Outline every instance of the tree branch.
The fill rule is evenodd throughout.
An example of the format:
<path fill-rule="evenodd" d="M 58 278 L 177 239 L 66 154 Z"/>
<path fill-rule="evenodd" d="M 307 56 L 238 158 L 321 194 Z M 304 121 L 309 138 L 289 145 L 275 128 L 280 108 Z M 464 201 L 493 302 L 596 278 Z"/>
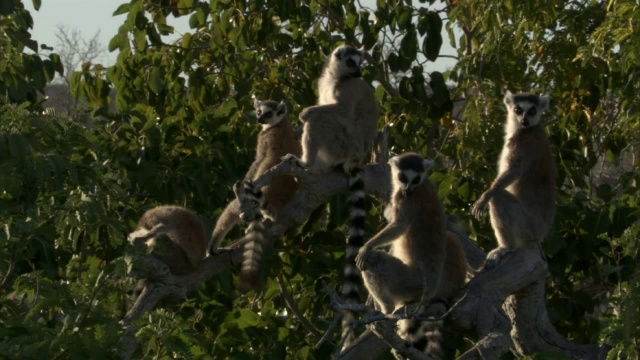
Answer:
<path fill-rule="evenodd" d="M 495 269 L 481 271 L 463 288 L 446 317 L 447 322 L 454 329 L 474 332 L 479 340 L 473 348 L 462 355 L 460 359 L 474 359 L 497 358 L 511 350 L 520 355 L 529 355 L 541 351 L 558 351 L 577 359 L 597 359 L 600 351 L 597 345 L 575 345 L 560 336 L 549 321 L 545 306 L 544 287 L 547 270 L 547 264 L 538 243 L 507 254 Z M 264 186 L 276 176 L 286 174 L 294 175 L 300 183 L 300 190 L 281 211 L 277 223 L 265 222 L 265 231 L 270 243 L 292 227 L 302 225 L 316 208 L 325 202 L 329 196 L 348 192 L 348 178 L 343 172 L 337 171 L 321 176 L 315 176 L 299 166 L 295 160 L 285 158 L 282 162 L 266 172 L 253 183 L 258 187 Z M 238 266 L 241 262 L 244 239 L 240 239 L 223 251 L 202 261 L 195 273 L 180 277 L 163 273 L 161 264 L 153 265 L 155 258 L 145 265 L 155 270 L 154 279 L 148 281 L 140 296 L 121 322 L 127 326 L 145 312 L 154 308 L 160 300 L 166 297 L 184 297 L 188 292 L 198 288 L 201 283 L 214 276 Z M 338 359 L 376 358 L 396 342 L 383 327 L 375 327 L 360 336 L 354 344 L 339 355 Z M 390 188 L 388 164 L 368 164 L 364 168 L 364 180 L 367 193 L 385 199 L 389 198 Z M 478 269 L 487 255 L 464 233 L 455 216 L 449 216 L 447 225 L 449 230 L 458 237 L 472 266 Z M 400 315 L 396 314 L 374 317 L 382 314 L 362 304 L 348 305 L 356 311 L 364 311 L 371 319 L 395 322 Z M 250 211 L 257 204 L 241 204 L 241 211 Z"/>
<path fill-rule="evenodd" d="M 287 288 L 283 278 L 281 274 L 277 275 L 277 279 L 282 297 L 286 305 L 293 313 L 307 330 L 316 337 L 321 337 L 322 333 L 317 329 L 309 321 L 300 310 L 294 300 L 291 294 Z"/>

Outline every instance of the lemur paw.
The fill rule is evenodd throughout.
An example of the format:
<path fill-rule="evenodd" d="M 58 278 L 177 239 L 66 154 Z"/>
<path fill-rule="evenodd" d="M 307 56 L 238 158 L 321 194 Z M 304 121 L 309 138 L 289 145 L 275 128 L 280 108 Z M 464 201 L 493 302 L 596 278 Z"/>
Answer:
<path fill-rule="evenodd" d="M 488 200 L 484 194 L 475 203 L 472 207 L 471 212 L 474 217 L 478 220 L 481 220 L 482 218 L 485 214 L 487 210 L 488 204 Z"/>
<path fill-rule="evenodd" d="M 358 254 L 355 259 L 355 264 L 357 268 L 361 271 L 365 271 L 367 269 L 367 265 L 369 256 L 369 250 L 363 247 L 359 250 Z"/>
<path fill-rule="evenodd" d="M 488 254 L 484 264 L 484 268 L 488 270 L 495 268 L 506 254 L 510 252 L 511 251 L 507 249 L 502 247 L 498 247 L 493 250 Z"/>
<path fill-rule="evenodd" d="M 314 111 L 313 106 L 309 107 L 307 107 L 302 110 L 299 115 L 299 120 L 303 122 L 306 122 Z"/>
<path fill-rule="evenodd" d="M 148 238 L 149 230 L 145 229 L 137 229 L 129 234 L 127 239 L 130 244 L 134 245 L 137 243 L 144 243 Z"/>
<path fill-rule="evenodd" d="M 303 164 L 301 160 L 297 157 L 294 155 L 289 153 L 281 158 L 282 161 L 284 162 L 288 162 L 293 165 L 296 166 L 297 166 L 303 169 L 307 169 L 307 166 Z"/>

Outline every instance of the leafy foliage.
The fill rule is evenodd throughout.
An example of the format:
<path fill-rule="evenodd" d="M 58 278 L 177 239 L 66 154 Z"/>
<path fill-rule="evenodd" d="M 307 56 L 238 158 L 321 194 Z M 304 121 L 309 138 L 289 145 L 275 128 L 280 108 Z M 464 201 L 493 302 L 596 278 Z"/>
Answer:
<path fill-rule="evenodd" d="M 304 107 L 315 104 L 315 80 L 328 53 L 341 42 L 364 46 L 369 53 L 363 77 L 374 85 L 384 124 L 390 126 L 392 151 L 415 150 L 438 160 L 441 165 L 433 175 L 448 212 L 459 216 L 467 230 L 486 250 L 495 246 L 488 221 L 476 222 L 468 215 L 469 206 L 495 176 L 495 161 L 502 145 L 501 89 L 547 92 L 555 103 L 546 117 L 559 168 L 558 215 L 553 232 L 544 245 L 549 262 L 548 306 L 555 326 L 575 342 L 607 342 L 617 355 L 637 350 L 638 258 L 637 85 L 637 32 L 631 31 L 640 14 L 633 1 L 615 1 L 609 5 L 591 1 L 564 2 L 468 1 L 437 2 L 379 1 L 367 8 L 354 1 L 255 1 L 131 0 L 114 10 L 124 22 L 108 46 L 119 53 L 117 63 L 108 68 L 88 62 L 72 76 L 72 93 L 87 100 L 102 118 L 86 126 L 7 105 L 0 108 L 0 338 L 0 355 L 9 358 L 113 358 L 125 331 L 118 323 L 129 304 L 132 284 L 123 278 L 125 237 L 144 210 L 161 203 L 185 204 L 199 213 L 209 229 L 232 195 L 230 185 L 243 175 L 252 159 L 257 127 L 250 123 L 251 96 L 287 101 L 293 120 Z M 267 261 L 268 276 L 263 291 L 239 294 L 230 273 L 207 281 L 185 301 L 168 303 L 136 320 L 134 337 L 142 344 L 135 357 L 312 359 L 332 357 L 336 344 L 329 342 L 316 349 L 320 335 L 329 328 L 334 315 L 321 284 L 339 287 L 344 248 L 345 198 L 335 196 L 304 225 L 278 240 Z M 0 5 L 0 47 L 14 55 L 0 59 L 0 96 L 3 102 L 35 103 L 35 95 L 54 74 L 60 60 L 22 53 L 33 44 L 28 33 L 33 23 L 19 0 L 11 0 Z M 429 71 L 431 62 L 441 57 L 444 30 L 458 53 L 458 63 L 451 72 Z M 371 234 L 382 224 L 381 205 L 372 198 L 367 221 Z M 174 32 L 173 18 L 187 16 L 191 29 L 174 42 L 165 39 Z M 603 321 L 590 313 L 602 304 L 623 311 Z M 109 113 L 110 88 L 115 88 L 117 113 Z M 451 113 L 454 101 L 465 103 L 462 117 Z M 308 322 L 300 321 L 288 302 L 287 294 Z M 459 350 L 469 344 L 450 342 Z"/>
<path fill-rule="evenodd" d="M 0 5 L 0 49 L 3 54 L 0 58 L 0 104 L 11 103 L 18 103 L 37 107 L 38 101 L 38 93 L 42 94 L 46 84 L 52 80 L 56 72 L 63 74 L 63 68 L 58 54 L 52 53 L 45 57 L 38 54 L 39 49 L 36 41 L 32 40 L 29 31 L 33 26 L 33 19 L 20 0 L 5 0 Z M 37 10 L 40 6 L 40 0 L 33 0 L 34 6 Z M 42 45 L 42 50 L 52 50 L 45 45 Z M 27 48 L 36 54 L 24 53 Z"/>
<path fill-rule="evenodd" d="M 594 1 L 562 2 L 474 1 L 454 4 L 451 11 L 452 23 L 461 28 L 464 34 L 460 40 L 465 46 L 459 48 L 460 59 L 455 77 L 462 80 L 456 94 L 469 98 L 464 114 L 466 130 L 457 153 L 466 173 L 483 176 L 484 181 L 490 181 L 494 164 L 502 137 L 496 109 L 499 105 L 499 93 L 502 88 L 548 93 L 553 100 L 547 127 L 556 151 L 559 176 L 558 210 L 554 229 L 544 245 L 552 276 L 549 291 L 549 303 L 552 319 L 558 328 L 579 342 L 589 342 L 598 332 L 598 325 L 588 316 L 600 302 L 608 303 L 615 287 L 630 290 L 634 283 L 628 281 L 635 272 L 637 255 L 623 254 L 621 248 L 614 245 L 610 239 L 620 237 L 638 215 L 637 130 L 637 92 L 633 90 L 637 82 L 627 80 L 637 77 L 638 63 L 629 62 L 633 51 L 615 51 L 629 44 L 624 37 L 603 35 L 614 28 L 614 19 L 624 18 L 631 23 L 638 20 L 639 12 L 629 12 L 629 2 L 612 2 L 613 6 Z M 490 234 L 488 224 L 482 224 L 476 231 L 480 243 Z M 495 149 L 487 156 L 486 148 Z M 546 11 L 534 11 L 542 6 Z"/>

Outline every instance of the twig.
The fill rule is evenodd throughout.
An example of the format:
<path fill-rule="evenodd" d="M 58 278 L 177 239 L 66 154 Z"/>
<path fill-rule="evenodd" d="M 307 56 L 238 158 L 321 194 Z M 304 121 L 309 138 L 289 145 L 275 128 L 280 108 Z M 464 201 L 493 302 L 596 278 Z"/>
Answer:
<path fill-rule="evenodd" d="M 277 279 L 281 293 L 286 305 L 300 321 L 302 325 L 316 337 L 321 337 L 322 333 L 317 329 L 313 326 L 300 310 L 294 300 L 291 294 L 287 288 L 283 278 L 281 274 L 277 275 Z"/>
<path fill-rule="evenodd" d="M 329 338 L 338 327 L 339 326 L 341 317 L 339 313 L 336 313 L 326 332 L 318 342 L 315 347 L 316 349 L 320 348 L 321 345 L 329 339 Z"/>

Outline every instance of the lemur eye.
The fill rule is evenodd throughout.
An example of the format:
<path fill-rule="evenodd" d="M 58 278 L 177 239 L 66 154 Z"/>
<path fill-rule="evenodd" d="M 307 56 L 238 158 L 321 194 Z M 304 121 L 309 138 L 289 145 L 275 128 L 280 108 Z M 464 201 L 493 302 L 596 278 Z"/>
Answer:
<path fill-rule="evenodd" d="M 405 174 L 401 173 L 398 177 L 399 179 L 402 183 L 406 183 L 408 180 Z"/>
<path fill-rule="evenodd" d="M 536 107 L 533 107 L 531 108 L 527 111 L 527 115 L 532 116 L 536 115 L 537 110 Z"/>
<path fill-rule="evenodd" d="M 264 114 L 264 117 L 268 118 L 272 117 L 273 113 L 270 111 Z"/>
<path fill-rule="evenodd" d="M 348 59 L 346 63 L 347 65 L 347 66 L 351 67 L 355 67 L 356 65 L 356 64 L 353 59 L 349 58 L 351 59 Z"/>
<path fill-rule="evenodd" d="M 524 111 L 523 110 L 520 106 L 516 106 L 514 110 L 514 112 L 518 115 L 522 115 Z"/>
<path fill-rule="evenodd" d="M 262 115 L 262 110 L 259 110 L 259 108 L 256 112 L 257 115 L 260 116 Z"/>
<path fill-rule="evenodd" d="M 420 178 L 421 177 L 418 176 L 414 177 L 414 178 L 411 183 L 415 185 L 417 185 L 419 183 L 420 179 Z"/>

